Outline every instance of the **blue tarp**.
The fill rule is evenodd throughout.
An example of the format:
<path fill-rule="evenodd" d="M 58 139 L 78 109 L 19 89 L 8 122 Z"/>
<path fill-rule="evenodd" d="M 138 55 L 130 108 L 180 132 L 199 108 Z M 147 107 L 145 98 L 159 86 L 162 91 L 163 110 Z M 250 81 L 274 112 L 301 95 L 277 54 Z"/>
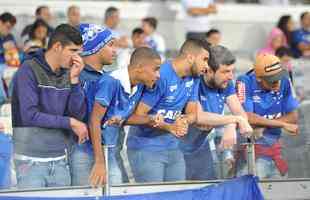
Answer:
<path fill-rule="evenodd" d="M 231 180 L 215 185 L 204 187 L 206 188 L 191 190 L 187 190 L 172 192 L 164 192 L 147 194 L 139 195 L 117 196 L 109 197 L 102 197 L 98 198 L 92 197 L 68 198 L 57 198 L 19 197 L 0 197 L 0 200 L 28 200 L 32 199 L 43 200 L 71 200 L 75 199 L 80 200 L 134 200 L 263 200 L 263 196 L 259 189 L 257 182 L 257 178 L 249 175 L 235 179 Z"/>

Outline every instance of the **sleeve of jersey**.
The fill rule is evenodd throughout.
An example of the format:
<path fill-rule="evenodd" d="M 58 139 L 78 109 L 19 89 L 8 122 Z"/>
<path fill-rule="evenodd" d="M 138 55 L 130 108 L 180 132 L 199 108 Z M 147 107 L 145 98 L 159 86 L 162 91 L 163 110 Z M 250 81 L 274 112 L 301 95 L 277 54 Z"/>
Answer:
<path fill-rule="evenodd" d="M 166 89 L 165 85 L 165 81 L 164 80 L 160 78 L 156 83 L 155 87 L 152 89 L 148 89 L 146 88 L 143 93 L 141 99 L 141 101 L 147 105 L 152 108 L 159 102 L 165 92 Z"/>
<path fill-rule="evenodd" d="M 97 82 L 97 90 L 95 94 L 95 101 L 101 104 L 102 106 L 107 107 L 110 105 L 113 98 L 115 94 L 117 87 L 117 82 L 116 82 L 111 79 L 106 79 L 102 78 L 101 80 Z"/>
<path fill-rule="evenodd" d="M 246 78 L 242 77 L 241 77 L 237 79 L 236 85 L 237 95 L 239 100 L 243 107 L 246 112 L 253 112 L 254 110 L 253 101 L 251 95 L 251 90 L 249 86 L 249 82 Z"/>
<path fill-rule="evenodd" d="M 288 113 L 293 111 L 297 109 L 299 105 L 299 103 L 295 96 L 294 91 L 293 93 L 292 87 L 290 81 L 286 80 L 288 81 L 285 81 L 286 87 L 286 94 L 282 103 L 283 103 L 284 113 Z"/>
<path fill-rule="evenodd" d="M 194 80 L 194 83 L 192 93 L 189 99 L 189 101 L 194 101 L 192 102 L 198 101 L 199 85 L 200 81 L 201 80 L 198 79 Z"/>
<path fill-rule="evenodd" d="M 226 95 L 227 97 L 232 95 L 236 94 L 236 91 L 233 81 L 230 81 L 228 84 L 227 88 L 225 92 L 226 92 Z"/>

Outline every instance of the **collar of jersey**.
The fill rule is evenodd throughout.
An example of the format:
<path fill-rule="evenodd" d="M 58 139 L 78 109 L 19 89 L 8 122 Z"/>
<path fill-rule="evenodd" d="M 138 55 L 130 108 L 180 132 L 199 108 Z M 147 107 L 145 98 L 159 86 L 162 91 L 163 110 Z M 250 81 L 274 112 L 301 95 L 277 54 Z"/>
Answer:
<path fill-rule="evenodd" d="M 137 90 L 137 86 L 133 87 L 133 88 L 131 87 L 129 75 L 128 69 L 127 67 L 125 68 L 121 68 L 116 70 L 112 72 L 111 73 L 110 75 L 116 79 L 119 80 L 126 93 L 130 94 L 130 95 L 134 94 Z"/>

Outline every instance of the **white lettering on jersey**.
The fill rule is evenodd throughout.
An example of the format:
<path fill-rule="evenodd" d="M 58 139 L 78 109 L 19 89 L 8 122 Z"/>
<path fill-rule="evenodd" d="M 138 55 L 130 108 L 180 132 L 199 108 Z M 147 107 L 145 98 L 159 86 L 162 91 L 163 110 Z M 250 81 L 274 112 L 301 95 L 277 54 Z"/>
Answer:
<path fill-rule="evenodd" d="M 173 102 L 175 100 L 175 96 L 168 96 L 165 98 L 166 102 Z"/>
<path fill-rule="evenodd" d="M 269 114 L 265 115 L 264 114 L 264 118 L 269 119 L 276 119 L 281 117 L 283 115 L 280 113 L 276 113 L 278 114 L 274 114 L 268 115 Z"/>
<path fill-rule="evenodd" d="M 192 79 L 191 81 L 187 81 L 185 84 L 185 87 L 191 87 L 194 83 L 194 81 Z"/>
<path fill-rule="evenodd" d="M 175 85 L 173 85 L 169 87 L 170 92 L 172 92 L 176 90 L 177 90 L 177 84 Z"/>
<path fill-rule="evenodd" d="M 181 115 L 181 112 L 180 111 L 176 111 L 168 110 L 169 111 L 162 109 L 160 110 L 159 111 L 158 109 L 157 114 L 159 114 L 163 115 L 165 119 L 175 120 L 177 117 Z"/>
<path fill-rule="evenodd" d="M 202 96 L 201 94 L 200 99 L 203 101 L 207 101 L 207 97 L 206 96 Z"/>
<path fill-rule="evenodd" d="M 258 95 L 254 95 L 256 96 L 253 96 L 253 102 L 258 103 L 262 102 L 261 101 L 261 99 Z"/>

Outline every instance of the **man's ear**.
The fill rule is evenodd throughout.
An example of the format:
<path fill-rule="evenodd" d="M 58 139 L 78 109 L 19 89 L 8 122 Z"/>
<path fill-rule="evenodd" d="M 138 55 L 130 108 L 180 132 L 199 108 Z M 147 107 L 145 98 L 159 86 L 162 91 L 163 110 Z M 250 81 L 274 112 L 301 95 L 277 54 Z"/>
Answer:
<path fill-rule="evenodd" d="M 56 42 L 52 47 L 52 49 L 56 52 L 60 52 L 62 49 L 63 48 L 60 42 Z"/>
<path fill-rule="evenodd" d="M 187 60 L 187 62 L 191 65 L 193 65 L 195 61 L 195 56 L 192 54 L 187 54 L 187 58 L 186 56 Z"/>
<path fill-rule="evenodd" d="M 140 73 L 143 73 L 144 67 L 142 63 L 137 63 L 139 64 L 135 65 L 136 70 Z"/>

